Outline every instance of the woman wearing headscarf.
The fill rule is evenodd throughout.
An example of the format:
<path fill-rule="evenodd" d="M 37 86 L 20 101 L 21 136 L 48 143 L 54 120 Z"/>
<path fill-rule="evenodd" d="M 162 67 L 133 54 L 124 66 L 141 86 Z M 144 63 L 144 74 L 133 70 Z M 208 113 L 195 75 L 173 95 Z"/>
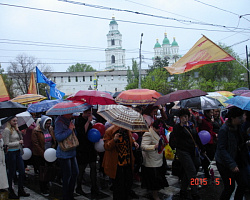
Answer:
<path fill-rule="evenodd" d="M 53 128 L 51 125 L 52 120 L 50 117 L 43 115 L 39 121 L 38 125 L 33 131 L 32 138 L 33 150 L 34 162 L 36 162 L 36 165 L 44 167 L 46 165 L 51 165 L 45 160 L 44 156 L 44 152 L 49 148 L 55 148 L 56 146 L 56 142 L 54 133 Z M 47 181 L 39 180 L 40 189 L 41 193 L 45 196 L 49 195 L 48 183 Z M 42 173 L 40 169 L 39 174 L 41 174 Z"/>
<path fill-rule="evenodd" d="M 228 112 L 228 119 L 224 125 L 223 124 L 219 131 L 217 147 L 215 157 L 217 167 L 222 179 L 224 184 L 224 188 L 220 196 L 220 200 L 229 200 L 235 188 L 235 182 L 237 182 L 237 188 L 235 194 L 234 199 L 238 200 L 242 200 L 245 192 L 246 187 L 246 183 L 244 181 L 243 176 L 246 176 L 246 174 L 241 175 L 241 172 L 248 163 L 249 165 L 249 157 L 245 139 L 241 127 L 244 121 L 244 111 L 236 107 L 232 107 Z"/>
<path fill-rule="evenodd" d="M 8 146 L 8 151 L 6 155 L 6 160 L 8 171 L 9 196 L 9 199 L 19 199 L 20 196 L 28 197 L 30 194 L 25 192 L 24 189 L 24 181 L 25 173 L 24 164 L 21 153 L 20 154 L 20 149 L 23 144 L 22 134 L 21 133 L 18 128 L 17 123 L 17 117 L 13 117 L 9 119 L 9 120 L 6 124 L 6 128 L 4 129 L 3 134 L 4 144 Z M 18 182 L 18 197 L 15 193 L 13 189 L 12 183 L 15 176 L 16 170 L 17 168 L 19 173 Z"/>

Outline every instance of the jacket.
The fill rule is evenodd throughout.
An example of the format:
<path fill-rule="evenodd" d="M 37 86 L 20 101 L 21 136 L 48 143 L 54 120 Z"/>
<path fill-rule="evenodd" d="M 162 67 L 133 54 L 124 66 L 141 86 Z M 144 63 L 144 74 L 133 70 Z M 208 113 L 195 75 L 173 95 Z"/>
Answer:
<path fill-rule="evenodd" d="M 213 124 L 211 120 L 212 119 L 210 119 L 206 117 L 203 119 L 202 118 L 202 122 L 203 123 L 199 124 L 198 130 L 199 128 L 199 131 L 205 130 L 209 132 L 211 136 L 209 143 L 210 144 L 214 144 L 214 139 L 216 138 L 216 134 L 213 130 Z"/>
<path fill-rule="evenodd" d="M 55 137 L 58 143 L 59 142 L 60 142 L 67 138 L 71 133 L 72 135 L 72 131 L 70 128 L 69 130 L 70 120 L 62 116 L 58 116 L 55 121 Z M 58 144 L 56 154 L 57 158 L 65 159 L 72 158 L 76 156 L 76 152 L 75 148 L 69 151 L 62 151 L 60 147 Z M 75 134 L 77 134 L 76 132 Z"/>
<path fill-rule="evenodd" d="M 19 141 L 22 140 L 22 136 L 21 132 L 20 134 L 15 130 L 13 130 L 12 135 L 10 129 L 6 127 L 3 132 L 3 136 L 4 144 L 7 145 L 8 145 L 9 150 L 14 149 L 18 149 L 19 151 L 20 147 Z"/>
<path fill-rule="evenodd" d="M 107 129 L 104 135 L 104 144 L 105 152 L 102 165 L 104 169 L 105 174 L 109 176 L 110 178 L 115 179 L 116 175 L 117 168 L 118 162 L 118 156 L 117 145 L 115 141 L 114 140 L 114 135 L 120 128 L 120 127 L 113 125 Z M 132 138 L 132 135 L 130 131 L 129 133 L 129 137 L 131 148 L 130 147 L 131 153 L 130 151 L 131 159 L 131 166 L 133 170 L 134 164 L 134 158 L 132 150 L 132 145 L 134 141 Z"/>
<path fill-rule="evenodd" d="M 163 151 L 159 154 L 157 149 L 155 149 L 155 145 L 159 143 L 160 137 L 154 130 L 152 127 L 149 130 L 149 132 L 145 132 L 142 137 L 142 141 L 141 146 L 143 158 L 143 162 L 142 164 L 146 167 L 161 167 L 163 164 Z"/>

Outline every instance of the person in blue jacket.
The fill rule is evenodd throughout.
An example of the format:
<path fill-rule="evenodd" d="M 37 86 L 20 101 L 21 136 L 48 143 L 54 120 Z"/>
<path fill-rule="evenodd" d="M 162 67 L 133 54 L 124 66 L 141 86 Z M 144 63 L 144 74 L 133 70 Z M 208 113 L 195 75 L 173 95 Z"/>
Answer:
<path fill-rule="evenodd" d="M 62 171 L 63 188 L 63 200 L 72 200 L 74 199 L 73 195 L 76 182 L 79 171 L 76 158 L 76 149 L 71 150 L 67 151 L 63 151 L 60 147 L 60 145 L 58 145 L 56 153 L 57 158 L 59 159 Z M 58 142 L 60 142 L 67 138 L 73 131 L 75 127 L 73 123 L 71 120 L 72 114 L 68 114 L 57 117 L 57 118 L 55 122 L 55 137 Z"/>

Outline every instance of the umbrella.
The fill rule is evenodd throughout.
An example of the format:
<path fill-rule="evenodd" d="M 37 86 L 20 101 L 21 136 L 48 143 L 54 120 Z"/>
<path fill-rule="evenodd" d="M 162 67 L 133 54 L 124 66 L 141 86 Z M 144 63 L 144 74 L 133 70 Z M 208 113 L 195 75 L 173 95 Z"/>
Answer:
<path fill-rule="evenodd" d="M 250 91 L 248 92 L 242 93 L 240 96 L 250 97 Z"/>
<path fill-rule="evenodd" d="M 174 92 L 170 93 L 159 98 L 154 105 L 164 105 L 164 104 L 176 101 L 179 101 L 185 99 L 207 95 L 207 93 L 203 91 L 198 89 L 193 89 L 195 90 L 178 90 Z"/>
<path fill-rule="evenodd" d="M 115 98 L 122 92 L 120 91 L 121 92 L 116 92 L 113 94 L 113 98 Z"/>
<path fill-rule="evenodd" d="M 88 104 L 81 101 L 64 101 L 55 105 L 46 112 L 47 115 L 60 115 L 69 114 L 73 113 L 82 112 L 91 108 L 91 105 Z"/>
<path fill-rule="evenodd" d="M 16 115 L 16 114 L 26 111 L 27 109 L 26 107 L 18 103 L 9 101 L 4 101 L 6 102 L 0 102 L 0 118 L 2 118 Z"/>
<path fill-rule="evenodd" d="M 208 92 L 208 95 L 205 96 L 210 97 L 211 97 L 218 100 L 224 107 L 228 106 L 229 105 L 224 102 L 226 101 L 230 98 L 228 98 L 225 96 L 224 96 L 218 92 Z"/>
<path fill-rule="evenodd" d="M 25 95 L 20 95 L 10 100 L 11 101 L 13 102 L 17 102 L 23 104 L 27 104 L 35 102 L 41 101 L 47 98 L 41 95 L 35 94 L 23 94 Z"/>
<path fill-rule="evenodd" d="M 125 91 L 124 91 L 119 94 L 115 99 L 115 100 L 118 104 L 129 105 L 143 105 L 154 104 L 161 95 L 161 94 L 155 91 L 156 90 L 142 89 L 133 89 Z"/>
<path fill-rule="evenodd" d="M 20 113 L 16 115 L 16 116 L 18 120 L 18 126 L 19 130 L 22 130 L 28 128 L 34 121 L 33 116 L 32 118 L 31 114 L 27 111 Z"/>
<path fill-rule="evenodd" d="M 58 99 L 56 100 L 44 100 L 40 102 L 33 104 L 30 105 L 27 110 L 28 112 L 33 113 L 44 112 L 46 111 L 56 104 L 61 102 L 64 100 Z"/>
<path fill-rule="evenodd" d="M 118 126 L 131 131 L 136 132 L 144 131 L 148 131 L 148 127 L 142 115 L 134 110 L 128 107 L 121 105 L 100 105 L 97 112 L 100 115 L 110 123 Z"/>
<path fill-rule="evenodd" d="M 216 99 L 210 97 L 204 96 L 199 96 L 201 97 L 196 97 L 188 99 L 182 100 L 180 102 L 180 106 L 183 108 L 189 108 L 201 110 L 205 110 L 216 109 L 222 106 L 222 104 Z"/>
<path fill-rule="evenodd" d="M 247 92 L 250 92 L 249 90 L 235 90 L 231 92 L 236 95 L 240 95 Z"/>
<path fill-rule="evenodd" d="M 232 98 L 235 94 L 229 91 L 217 91 L 218 93 L 228 98 Z"/>
<path fill-rule="evenodd" d="M 226 101 L 226 103 L 231 104 L 229 105 L 233 105 L 242 109 L 242 110 L 246 110 L 250 111 L 250 97 L 241 96 L 237 96 L 235 97 L 234 97 Z"/>
<path fill-rule="evenodd" d="M 116 104 L 112 96 L 109 94 L 108 93 L 94 90 L 81 90 L 70 96 L 66 99 L 71 100 L 84 101 L 84 102 L 89 104 L 92 105 L 103 105 Z"/>

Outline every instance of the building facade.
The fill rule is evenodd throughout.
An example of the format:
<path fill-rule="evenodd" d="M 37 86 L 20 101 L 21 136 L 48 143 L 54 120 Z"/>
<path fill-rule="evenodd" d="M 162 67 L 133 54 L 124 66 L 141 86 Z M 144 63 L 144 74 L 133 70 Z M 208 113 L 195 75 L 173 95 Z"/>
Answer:
<path fill-rule="evenodd" d="M 107 42 L 108 46 L 105 50 L 106 58 L 106 70 L 114 69 L 115 70 L 126 70 L 127 68 L 125 64 L 125 49 L 122 48 L 122 35 L 119 31 L 118 28 L 118 24 L 115 19 L 116 18 L 112 17 L 112 20 L 109 25 L 109 32 L 107 35 Z"/>
<path fill-rule="evenodd" d="M 173 41 L 170 45 L 170 42 L 168 38 L 167 37 L 167 33 L 164 34 L 164 38 L 162 44 L 162 46 L 159 42 L 157 38 L 156 43 L 154 47 L 154 54 L 153 61 L 154 61 L 156 57 L 165 58 L 166 56 L 169 62 L 169 66 L 175 63 L 181 56 L 179 54 L 179 47 L 174 36 Z"/>

